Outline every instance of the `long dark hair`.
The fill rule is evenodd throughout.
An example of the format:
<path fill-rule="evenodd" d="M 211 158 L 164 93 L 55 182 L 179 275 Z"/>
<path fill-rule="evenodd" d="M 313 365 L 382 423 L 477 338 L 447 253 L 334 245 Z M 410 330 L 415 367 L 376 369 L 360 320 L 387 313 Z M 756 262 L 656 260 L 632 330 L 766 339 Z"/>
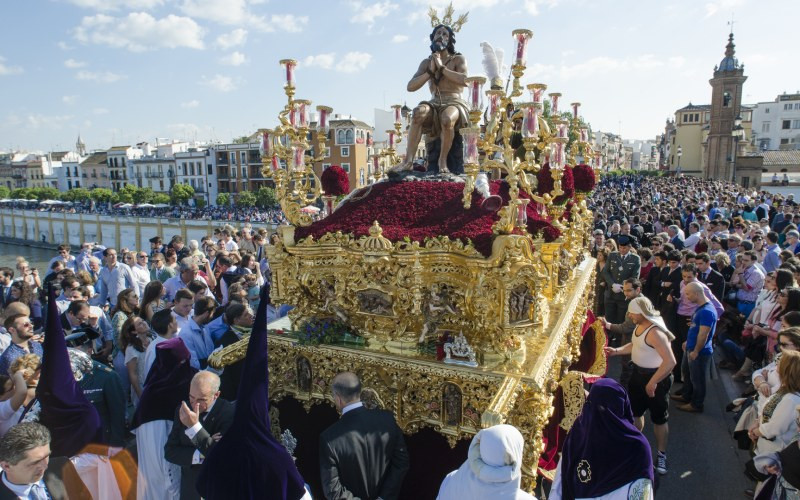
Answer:
<path fill-rule="evenodd" d="M 116 313 L 121 311 L 128 316 L 137 315 L 139 308 L 137 307 L 131 307 L 128 303 L 126 298 L 133 293 L 135 296 L 135 290 L 132 288 L 128 288 L 118 293 L 117 299 L 117 303 L 113 310 L 112 310 L 110 314 L 112 318 Z"/>
<path fill-rule="evenodd" d="M 162 291 L 164 287 L 161 281 L 155 280 L 148 283 L 145 288 L 140 306 L 140 315 L 143 319 L 147 319 L 144 315 L 148 304 L 158 301 L 161 297 Z"/>
<path fill-rule="evenodd" d="M 141 340 L 136 333 L 135 326 L 136 316 L 130 316 L 123 324 L 121 328 L 119 337 L 120 347 L 123 352 L 129 345 L 133 346 L 138 352 L 144 352 L 145 350 Z M 145 321 L 142 317 L 137 319 Z"/>
<path fill-rule="evenodd" d="M 783 315 L 793 311 L 800 311 L 800 288 L 796 287 L 790 287 L 783 290 L 787 293 L 787 303 L 785 308 L 780 308 L 773 313 L 771 319 L 776 320 L 780 320 L 783 316 Z"/>
<path fill-rule="evenodd" d="M 16 281 L 11 284 L 11 287 L 19 289 L 20 293 L 20 298 L 15 300 L 23 303 L 29 307 L 31 307 L 34 299 L 32 289 L 30 285 L 24 281 Z"/>
<path fill-rule="evenodd" d="M 448 25 L 440 24 L 434 28 L 428 38 L 433 42 L 435 33 L 441 28 L 443 27 L 447 29 L 449 35 L 447 49 L 448 53 L 452 54 L 456 54 L 455 47 L 454 48 L 455 40 L 455 36 L 453 31 Z"/>

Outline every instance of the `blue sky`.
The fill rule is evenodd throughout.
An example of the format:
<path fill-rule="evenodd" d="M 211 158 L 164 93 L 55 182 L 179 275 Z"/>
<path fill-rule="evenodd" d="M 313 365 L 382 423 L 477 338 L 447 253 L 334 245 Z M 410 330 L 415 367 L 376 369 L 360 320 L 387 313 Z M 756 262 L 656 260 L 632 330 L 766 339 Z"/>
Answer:
<path fill-rule="evenodd" d="M 0 36 L 0 149 L 56 150 L 72 148 L 79 131 L 90 149 L 164 138 L 226 141 L 272 124 L 285 99 L 279 58 L 298 58 L 298 96 L 372 123 L 374 109 L 405 102 L 412 106 L 428 95 L 426 89 L 407 94 L 406 83 L 429 50 L 428 0 L 334 0 L 330 1 L 224 0 L 5 0 L 0 7 L 4 21 Z M 582 101 L 582 114 L 597 129 L 621 132 L 625 138 L 650 138 L 662 131 L 665 118 L 690 101 L 698 104 L 710 101 L 709 77 L 723 55 L 732 14 L 735 19 L 737 54 L 749 77 L 744 90 L 746 103 L 771 100 L 780 92 L 800 90 L 800 68 L 790 43 L 800 11 L 795 0 L 664 0 L 455 0 L 456 12 L 469 11 L 469 21 L 457 36 L 457 49 L 466 55 L 470 74 L 482 73 L 480 43 L 484 40 L 512 52 L 511 30 L 526 27 L 535 33 L 529 48 L 525 83 L 539 81 L 564 94 L 563 102 Z"/>

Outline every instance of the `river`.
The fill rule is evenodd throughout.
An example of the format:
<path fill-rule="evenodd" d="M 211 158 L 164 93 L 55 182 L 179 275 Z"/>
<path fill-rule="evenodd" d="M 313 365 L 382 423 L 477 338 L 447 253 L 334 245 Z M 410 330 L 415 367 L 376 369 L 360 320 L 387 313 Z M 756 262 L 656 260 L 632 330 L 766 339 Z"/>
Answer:
<path fill-rule="evenodd" d="M 8 267 L 14 270 L 16 276 L 16 260 L 18 256 L 24 256 L 29 263 L 31 268 L 38 268 L 42 277 L 46 272 L 47 266 L 50 260 L 57 255 L 56 249 L 45 249 L 33 247 L 22 244 L 18 244 L 4 243 L 0 242 L 0 267 Z"/>

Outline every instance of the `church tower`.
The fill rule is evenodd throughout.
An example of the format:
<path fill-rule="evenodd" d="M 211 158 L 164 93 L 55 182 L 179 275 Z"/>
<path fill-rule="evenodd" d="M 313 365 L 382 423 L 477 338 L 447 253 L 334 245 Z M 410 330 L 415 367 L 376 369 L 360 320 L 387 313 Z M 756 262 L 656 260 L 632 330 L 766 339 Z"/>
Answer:
<path fill-rule="evenodd" d="M 724 57 L 719 66 L 715 68 L 713 77 L 709 82 L 712 87 L 711 113 L 705 153 L 705 178 L 733 181 L 733 163 L 736 153 L 732 133 L 736 117 L 740 117 L 743 85 L 747 78 L 744 74 L 744 68 L 735 57 L 735 46 L 733 40 L 734 36 L 731 31 Z"/>
<path fill-rule="evenodd" d="M 82 140 L 80 135 L 79 133 L 76 143 L 76 151 L 81 157 L 86 156 L 86 146 L 85 144 Z"/>

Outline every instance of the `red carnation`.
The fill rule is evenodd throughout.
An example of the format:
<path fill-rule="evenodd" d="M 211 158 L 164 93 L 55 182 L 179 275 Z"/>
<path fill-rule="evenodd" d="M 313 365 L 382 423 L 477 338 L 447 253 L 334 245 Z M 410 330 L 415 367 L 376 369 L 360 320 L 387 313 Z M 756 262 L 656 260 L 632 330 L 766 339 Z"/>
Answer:
<path fill-rule="evenodd" d="M 339 196 L 348 194 L 350 190 L 349 183 L 349 175 L 339 166 L 335 165 L 326 169 L 322 174 L 321 179 L 322 189 L 325 194 L 331 196 Z"/>
<path fill-rule="evenodd" d="M 572 168 L 567 166 L 562 170 L 561 185 L 561 189 L 564 194 L 560 195 L 553 200 L 553 204 L 561 205 L 574 196 L 575 190 Z M 543 166 L 537 174 L 537 191 L 540 196 L 552 192 L 554 188 L 554 182 L 549 163 Z"/>
<path fill-rule="evenodd" d="M 591 167 L 585 164 L 581 164 L 574 167 L 573 171 L 575 190 L 582 193 L 588 193 L 592 192 L 596 184 L 596 179 L 594 171 Z"/>

